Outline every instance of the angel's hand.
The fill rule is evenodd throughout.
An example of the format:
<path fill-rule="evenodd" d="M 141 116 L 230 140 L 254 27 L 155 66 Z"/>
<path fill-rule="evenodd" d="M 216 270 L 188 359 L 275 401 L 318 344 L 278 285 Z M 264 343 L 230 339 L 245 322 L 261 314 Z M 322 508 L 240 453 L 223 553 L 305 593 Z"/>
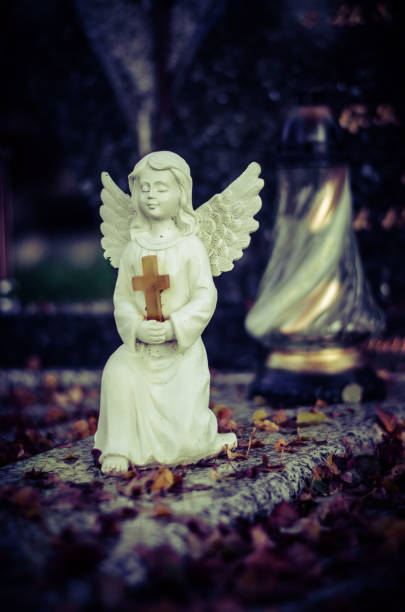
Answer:
<path fill-rule="evenodd" d="M 166 330 L 165 323 L 159 322 L 154 320 L 146 321 L 146 320 L 141 322 L 137 328 L 136 332 L 136 336 L 138 340 L 148 344 L 160 344 L 166 341 Z"/>
<path fill-rule="evenodd" d="M 165 328 L 165 340 L 168 341 L 175 339 L 175 334 L 173 326 L 171 321 L 167 319 L 163 324 Z"/>

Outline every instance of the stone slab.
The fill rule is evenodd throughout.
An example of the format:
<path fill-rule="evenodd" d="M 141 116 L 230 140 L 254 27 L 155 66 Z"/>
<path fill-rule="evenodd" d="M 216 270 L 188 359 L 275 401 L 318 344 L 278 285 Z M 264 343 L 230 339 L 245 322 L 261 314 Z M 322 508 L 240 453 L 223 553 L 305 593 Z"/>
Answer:
<path fill-rule="evenodd" d="M 176 490 L 160 493 L 144 492 L 135 498 L 124 493 L 126 482 L 113 476 L 104 477 L 93 461 L 92 452 L 93 438 L 87 438 L 64 448 L 58 448 L 0 469 L 0 486 L 39 486 L 41 481 L 33 481 L 26 477 L 33 470 L 57 474 L 59 488 L 41 488 L 40 520 L 34 520 L 6 508 L 0 511 L 0 523 L 3 527 L 2 548 L 32 565 L 46 567 L 51 542 L 69 529 L 84 536 L 97 534 L 100 518 L 123 510 L 137 515 L 120 522 L 120 533 L 111 545 L 101 567 L 106 573 L 123 575 L 130 585 L 142 582 L 144 570 L 135 548 L 168 546 L 181 555 L 189 553 L 191 522 L 202 521 L 206 526 L 231 525 L 240 519 L 252 520 L 269 514 L 277 503 L 294 499 L 306 484 L 315 466 L 324 462 L 331 453 L 343 453 L 348 442 L 355 453 L 371 453 L 383 435 L 376 418 L 377 403 L 353 405 L 335 405 L 322 409 L 329 419 L 317 425 L 301 429 L 302 445 L 295 448 L 294 452 L 284 452 L 282 457 L 273 447 L 279 437 L 288 441 L 296 437 L 297 431 L 281 429 L 277 432 L 258 431 L 255 438 L 263 445 L 251 448 L 247 459 L 228 460 L 225 455 L 198 465 L 173 470 L 182 475 L 182 486 Z M 229 406 L 239 427 L 240 440 L 245 446 L 253 428 L 252 415 L 259 405 L 246 399 L 246 390 L 253 376 L 247 373 L 213 375 L 212 401 Z M 405 419 L 405 404 L 404 400 L 405 378 L 398 375 L 392 382 L 388 398 L 379 405 L 383 409 Z M 98 494 L 93 501 L 75 504 L 72 500 L 73 492 L 83 496 L 87 485 L 93 488 L 96 482 Z M 285 411 L 291 419 L 308 408 L 298 408 Z M 263 456 L 273 469 L 264 468 Z M 139 477 L 144 478 L 149 472 L 141 469 Z M 162 505 L 169 516 L 162 516 Z"/>

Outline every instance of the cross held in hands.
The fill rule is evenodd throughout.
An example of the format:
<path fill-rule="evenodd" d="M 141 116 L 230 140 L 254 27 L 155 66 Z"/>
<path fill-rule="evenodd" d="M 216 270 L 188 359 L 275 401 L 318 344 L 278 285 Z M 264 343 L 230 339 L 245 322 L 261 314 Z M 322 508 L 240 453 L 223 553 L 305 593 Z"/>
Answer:
<path fill-rule="evenodd" d="M 168 274 L 163 275 L 159 275 L 158 270 L 158 259 L 156 255 L 149 255 L 142 257 L 142 262 L 143 276 L 133 276 L 132 281 L 133 291 L 143 291 L 145 295 L 145 299 L 147 316 L 147 320 L 154 320 L 162 322 L 164 321 L 161 302 L 161 292 L 166 289 L 170 288 L 170 278 Z"/>

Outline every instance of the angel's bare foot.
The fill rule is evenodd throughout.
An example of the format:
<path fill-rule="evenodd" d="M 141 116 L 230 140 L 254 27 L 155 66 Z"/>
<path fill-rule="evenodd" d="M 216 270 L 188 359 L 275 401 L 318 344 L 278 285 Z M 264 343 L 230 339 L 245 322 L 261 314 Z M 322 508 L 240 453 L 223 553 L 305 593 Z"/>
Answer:
<path fill-rule="evenodd" d="M 234 450 L 238 445 L 236 435 L 233 433 L 229 433 L 225 434 L 219 434 L 219 438 L 221 446 L 221 450 L 222 450 L 227 446 L 229 450 Z"/>
<path fill-rule="evenodd" d="M 126 457 L 119 455 L 114 455 L 110 454 L 112 455 L 107 455 L 104 459 L 102 463 L 101 471 L 106 474 L 109 473 L 123 473 L 128 471 L 129 463 Z"/>

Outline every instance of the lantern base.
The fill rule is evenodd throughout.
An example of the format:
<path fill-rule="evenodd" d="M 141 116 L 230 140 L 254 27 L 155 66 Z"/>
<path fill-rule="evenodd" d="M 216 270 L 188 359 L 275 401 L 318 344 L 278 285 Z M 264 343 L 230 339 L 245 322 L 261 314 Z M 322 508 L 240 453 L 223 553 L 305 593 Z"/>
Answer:
<path fill-rule="evenodd" d="M 376 400 L 384 398 L 386 393 L 386 386 L 384 381 L 378 377 L 374 370 L 368 364 L 338 372 L 313 372 L 276 368 L 272 368 L 265 364 L 258 369 L 256 377 L 250 387 L 249 392 L 249 397 L 260 396 L 272 403 L 287 405 L 314 405 L 318 399 L 330 404 L 346 402 L 355 403 Z"/>

